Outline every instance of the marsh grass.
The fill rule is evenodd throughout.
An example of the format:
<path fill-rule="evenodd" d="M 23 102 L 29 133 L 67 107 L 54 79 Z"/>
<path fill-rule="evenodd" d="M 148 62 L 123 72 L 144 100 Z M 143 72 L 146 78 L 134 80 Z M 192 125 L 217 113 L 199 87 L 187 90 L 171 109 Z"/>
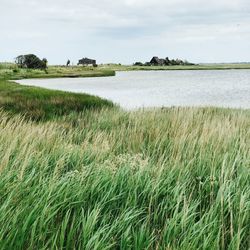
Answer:
<path fill-rule="evenodd" d="M 14 114 L 23 114 L 25 118 L 36 120 L 46 120 L 55 119 L 60 116 L 68 114 L 72 112 L 79 112 L 85 109 L 99 109 L 105 107 L 114 107 L 112 102 L 93 96 L 86 94 L 77 94 L 66 92 L 49 90 L 41 88 L 24 86 L 9 81 L 11 80 L 29 78 L 78 77 L 88 77 L 111 76 L 115 75 L 114 71 L 107 69 L 100 69 L 92 67 L 74 67 L 52 66 L 48 67 L 48 69 L 44 70 L 25 69 L 19 68 L 14 64 L 8 63 L 0 63 L 0 108 Z"/>
<path fill-rule="evenodd" d="M 13 114 L 23 114 L 25 118 L 30 119 L 37 120 L 45 120 L 55 119 L 63 115 L 69 114 L 72 112 L 79 112 L 85 109 L 100 109 L 104 107 L 114 107 L 114 104 L 110 101 L 94 96 L 86 94 L 79 94 L 60 91 L 50 90 L 42 88 L 19 85 L 19 84 L 2 79 L 0 79 L 0 108 Z"/>
<path fill-rule="evenodd" d="M 59 119 L 41 123 L 28 121 L 21 116 L 12 116 L 3 111 L 0 114 L 0 226 L 0 249 L 7 249 L 230 249 L 249 249 L 250 215 L 250 176 L 249 172 L 250 162 L 250 111 L 218 109 L 174 108 L 159 110 L 128 112 L 115 109 L 86 110 L 81 113 L 72 113 Z"/>

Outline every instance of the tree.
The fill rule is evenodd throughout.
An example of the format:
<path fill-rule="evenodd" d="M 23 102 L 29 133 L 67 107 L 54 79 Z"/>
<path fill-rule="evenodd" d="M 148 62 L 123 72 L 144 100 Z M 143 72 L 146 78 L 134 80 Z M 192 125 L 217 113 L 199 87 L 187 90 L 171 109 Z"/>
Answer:
<path fill-rule="evenodd" d="M 46 58 L 42 59 L 42 60 L 37 57 L 36 55 L 32 54 L 28 54 L 26 55 L 21 55 L 17 57 L 15 61 L 18 66 L 22 68 L 37 69 L 45 69 L 47 68 L 47 64 L 48 62 Z"/>
<path fill-rule="evenodd" d="M 133 64 L 135 65 L 133 66 L 143 66 L 143 63 L 141 62 L 137 62 Z"/>
<path fill-rule="evenodd" d="M 42 60 L 46 66 L 47 69 L 48 60 L 45 58 L 42 59 Z"/>

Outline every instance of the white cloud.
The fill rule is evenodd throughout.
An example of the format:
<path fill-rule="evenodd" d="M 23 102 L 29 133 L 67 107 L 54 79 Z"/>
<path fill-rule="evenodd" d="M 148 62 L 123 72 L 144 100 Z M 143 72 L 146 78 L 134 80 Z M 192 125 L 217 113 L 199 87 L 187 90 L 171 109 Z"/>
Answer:
<path fill-rule="evenodd" d="M 28 0 L 24 1 L 18 0 L 1 0 L 0 23 L 1 34 L 3 38 L 1 42 L 0 60 L 9 60 L 14 57 L 16 53 L 21 53 L 30 49 L 35 53 L 45 53 L 50 61 L 58 63 L 64 59 L 62 51 L 67 51 L 67 57 L 71 55 L 76 58 L 80 55 L 85 54 L 92 55 L 103 61 L 121 61 L 128 62 L 131 57 L 139 60 L 156 53 L 165 57 L 166 51 L 179 57 L 191 55 L 188 59 L 196 61 L 205 60 L 212 54 L 215 61 L 224 60 L 250 60 L 250 49 L 244 53 L 240 53 L 239 46 L 249 49 L 250 19 L 250 5 L 249 0 L 118 0 L 52 0 Z M 224 43 L 228 44 L 228 55 L 221 55 L 221 46 Z M 183 53 L 186 45 L 192 47 L 193 53 Z M 196 49 L 200 44 L 204 45 L 203 49 Z"/>

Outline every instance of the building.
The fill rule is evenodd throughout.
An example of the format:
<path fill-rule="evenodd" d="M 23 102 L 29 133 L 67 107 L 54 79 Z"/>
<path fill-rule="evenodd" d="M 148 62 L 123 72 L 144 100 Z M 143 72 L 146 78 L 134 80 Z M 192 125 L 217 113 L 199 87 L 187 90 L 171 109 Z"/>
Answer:
<path fill-rule="evenodd" d="M 162 59 L 156 56 L 154 56 L 151 60 L 150 62 L 147 62 L 144 64 L 140 62 L 135 63 L 134 65 L 137 66 L 164 66 L 181 65 L 196 65 L 194 64 L 189 62 L 185 60 L 185 61 L 178 59 L 174 59 L 170 60 L 167 56 L 165 59 Z"/>
<path fill-rule="evenodd" d="M 97 60 L 87 58 L 83 58 L 78 61 L 78 65 L 82 65 L 89 66 L 87 65 L 97 66 L 96 61 Z"/>
<path fill-rule="evenodd" d="M 166 59 L 161 59 L 155 56 L 155 57 L 152 58 L 150 62 L 151 65 L 160 66 L 167 65 L 168 63 Z"/>

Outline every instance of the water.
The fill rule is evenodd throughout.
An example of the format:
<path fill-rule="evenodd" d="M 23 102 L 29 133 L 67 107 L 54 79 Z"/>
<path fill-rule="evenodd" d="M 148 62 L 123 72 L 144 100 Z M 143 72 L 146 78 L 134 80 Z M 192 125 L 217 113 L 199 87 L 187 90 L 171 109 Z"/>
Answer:
<path fill-rule="evenodd" d="M 34 79 L 17 81 L 22 84 L 37 86 L 53 89 L 90 94 L 99 96 L 111 100 L 126 109 L 131 109 L 143 107 L 154 107 L 187 106 L 210 106 L 240 108 L 250 108 L 250 70 L 214 70 L 208 71 L 204 70 L 194 71 L 141 71 L 117 72 L 116 77 L 86 78 L 71 78 L 49 79 Z"/>

